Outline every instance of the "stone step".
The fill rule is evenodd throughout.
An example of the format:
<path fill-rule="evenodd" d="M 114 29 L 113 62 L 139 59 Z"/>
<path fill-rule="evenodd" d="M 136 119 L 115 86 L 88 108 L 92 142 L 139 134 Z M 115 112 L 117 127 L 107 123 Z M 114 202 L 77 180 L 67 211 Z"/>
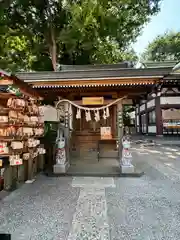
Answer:
<path fill-rule="evenodd" d="M 107 152 L 100 152 L 99 157 L 102 158 L 117 158 L 118 156 L 118 152 L 116 151 L 111 151 Z"/>

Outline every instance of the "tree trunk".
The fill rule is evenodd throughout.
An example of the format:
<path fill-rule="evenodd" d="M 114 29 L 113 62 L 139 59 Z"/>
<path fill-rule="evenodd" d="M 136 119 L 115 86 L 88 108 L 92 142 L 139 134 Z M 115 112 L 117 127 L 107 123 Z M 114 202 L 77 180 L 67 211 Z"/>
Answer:
<path fill-rule="evenodd" d="M 51 45 L 50 43 L 50 53 L 53 69 L 55 71 L 57 71 L 57 48 L 56 44 L 54 31 L 52 27 L 50 27 Z"/>

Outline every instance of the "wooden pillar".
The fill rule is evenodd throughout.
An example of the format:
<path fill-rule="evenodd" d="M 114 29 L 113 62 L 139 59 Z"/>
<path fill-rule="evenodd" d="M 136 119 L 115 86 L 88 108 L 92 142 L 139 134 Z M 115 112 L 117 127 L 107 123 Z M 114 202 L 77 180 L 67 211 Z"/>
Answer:
<path fill-rule="evenodd" d="M 38 163 L 37 161 L 38 168 L 37 166 L 38 170 L 39 171 L 45 170 L 44 169 L 44 156 L 46 155 L 42 154 L 40 155 L 38 155 L 38 161 L 37 159 Z M 44 144 L 41 144 L 40 147 L 44 148 Z"/>
<path fill-rule="evenodd" d="M 24 168 L 24 163 L 21 165 L 17 166 L 18 170 L 18 182 L 24 182 L 25 180 L 25 176 L 24 172 L 25 166 Z"/>
<path fill-rule="evenodd" d="M 33 160 L 31 157 L 28 161 L 28 180 L 32 180 L 33 178 Z"/>
<path fill-rule="evenodd" d="M 12 166 L 7 166 L 6 168 L 5 166 L 4 175 L 4 190 L 11 190 L 12 184 Z"/>
<path fill-rule="evenodd" d="M 141 117 L 140 108 L 140 103 L 138 107 L 139 119 L 139 133 L 142 134 L 142 122 L 141 119 L 142 121 Z"/>
<path fill-rule="evenodd" d="M 24 160 L 23 162 L 25 163 L 23 163 L 24 167 L 24 181 L 28 180 L 28 160 Z"/>
<path fill-rule="evenodd" d="M 33 176 L 34 178 L 37 174 L 37 161 L 38 157 L 35 157 L 33 160 Z"/>
<path fill-rule="evenodd" d="M 119 140 L 118 148 L 119 148 L 118 150 L 118 154 L 119 160 L 121 163 L 122 153 L 122 144 L 123 130 L 123 126 L 121 127 L 119 127 L 119 112 L 124 113 L 122 112 L 123 110 L 122 102 L 119 102 L 117 105 L 117 116 L 116 120 L 117 118 L 117 124 L 118 122 L 117 126 L 118 130 L 117 128 L 118 138 L 118 142 Z"/>
<path fill-rule="evenodd" d="M 156 120 L 156 135 L 159 136 L 163 136 L 163 132 L 162 117 L 162 112 L 160 104 L 160 97 L 156 97 L 155 100 L 155 104 Z"/>
<path fill-rule="evenodd" d="M 148 135 L 148 110 L 147 105 L 147 101 L 146 99 L 145 108 L 145 114 L 147 115 L 145 115 L 146 129 L 146 135 Z"/>
<path fill-rule="evenodd" d="M 116 138 L 118 133 L 117 132 L 117 105 L 113 105 L 112 114 L 112 133 L 114 138 Z"/>
<path fill-rule="evenodd" d="M 12 189 L 16 189 L 17 187 L 19 182 L 18 181 L 18 166 L 12 166 Z"/>
<path fill-rule="evenodd" d="M 139 133 L 139 128 L 138 130 L 139 126 L 139 117 L 138 113 L 139 115 L 138 111 L 139 109 L 137 104 L 136 103 L 135 114 L 135 127 L 136 133 Z"/>
<path fill-rule="evenodd" d="M 69 107 L 68 103 L 65 103 L 65 125 L 64 134 L 66 146 L 65 151 L 66 149 L 66 161 L 69 162 L 70 162 L 70 145 L 69 147 L 70 142 L 70 138 L 69 135 L 70 137 L 69 124 L 69 120 L 68 115 Z"/>

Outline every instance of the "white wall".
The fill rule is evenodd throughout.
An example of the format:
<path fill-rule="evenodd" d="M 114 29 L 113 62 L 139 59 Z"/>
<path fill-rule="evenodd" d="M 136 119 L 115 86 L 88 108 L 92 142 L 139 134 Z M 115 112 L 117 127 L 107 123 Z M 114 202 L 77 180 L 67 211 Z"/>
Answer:
<path fill-rule="evenodd" d="M 148 133 L 156 133 L 156 126 L 148 126 Z"/>
<path fill-rule="evenodd" d="M 160 104 L 164 105 L 165 104 L 180 104 L 180 97 L 176 96 L 172 97 L 161 97 L 160 100 Z"/>
<path fill-rule="evenodd" d="M 136 116 L 136 123 L 138 127 L 139 125 L 139 116 L 140 115 Z"/>
<path fill-rule="evenodd" d="M 147 104 L 147 108 L 150 108 L 155 106 L 155 99 L 148 101 Z"/>
<path fill-rule="evenodd" d="M 144 104 L 140 106 L 140 112 L 145 110 L 145 104 Z"/>

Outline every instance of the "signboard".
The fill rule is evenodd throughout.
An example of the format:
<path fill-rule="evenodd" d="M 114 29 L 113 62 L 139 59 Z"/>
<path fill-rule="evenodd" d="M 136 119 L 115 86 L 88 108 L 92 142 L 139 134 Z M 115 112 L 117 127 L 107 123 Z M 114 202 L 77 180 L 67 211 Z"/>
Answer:
<path fill-rule="evenodd" d="M 100 129 L 101 139 L 112 139 L 111 128 L 112 127 L 101 127 Z"/>
<path fill-rule="evenodd" d="M 163 120 L 180 120 L 180 110 L 178 109 L 169 109 L 167 110 L 162 110 L 162 116 Z"/>
<path fill-rule="evenodd" d="M 162 110 L 163 126 L 165 128 L 180 128 L 180 110 L 178 109 L 169 109 L 167 110 Z"/>
<path fill-rule="evenodd" d="M 13 159 L 11 160 L 10 161 L 10 166 L 15 166 L 22 165 L 23 164 L 22 159 Z"/>
<path fill-rule="evenodd" d="M 57 109 L 56 108 L 49 105 L 45 106 L 41 106 L 39 109 L 40 111 L 43 116 L 41 116 L 41 121 L 45 122 L 46 121 L 55 122 L 59 122 L 58 113 L 59 113 Z"/>
<path fill-rule="evenodd" d="M 104 103 L 104 97 L 83 97 L 82 100 L 82 105 L 103 105 Z"/>

